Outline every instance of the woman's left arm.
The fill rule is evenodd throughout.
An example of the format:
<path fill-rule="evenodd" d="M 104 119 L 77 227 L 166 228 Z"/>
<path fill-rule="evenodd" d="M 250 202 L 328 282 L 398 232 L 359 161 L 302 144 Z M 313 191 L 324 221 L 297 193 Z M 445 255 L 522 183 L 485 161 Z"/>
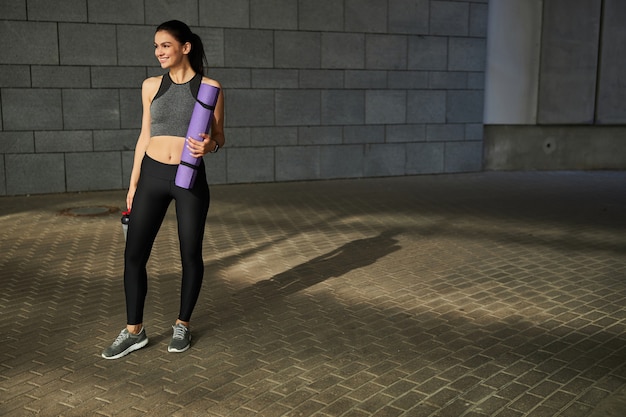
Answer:
<path fill-rule="evenodd" d="M 218 82 L 214 81 L 216 87 L 220 88 L 220 92 L 218 98 L 212 121 L 211 134 L 210 136 L 211 140 L 215 141 L 220 148 L 224 147 L 225 143 L 224 126 L 224 94 L 223 90 Z"/>

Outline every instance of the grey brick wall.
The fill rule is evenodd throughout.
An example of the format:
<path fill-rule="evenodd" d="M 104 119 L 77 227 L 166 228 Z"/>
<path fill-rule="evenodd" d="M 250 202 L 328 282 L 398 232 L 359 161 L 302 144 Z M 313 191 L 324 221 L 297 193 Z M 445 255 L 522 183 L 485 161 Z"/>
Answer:
<path fill-rule="evenodd" d="M 206 158 L 209 183 L 263 182 L 409 175 L 480 170 L 482 166 L 482 115 L 487 17 L 487 0 L 117 0 L 0 0 L 0 37 L 4 45 L 0 60 L 0 195 L 115 189 L 127 187 L 141 116 L 140 86 L 143 78 L 162 73 L 153 55 L 152 43 L 155 25 L 170 18 L 184 20 L 203 38 L 210 66 L 209 75 L 221 82 L 225 91 L 227 146 L 217 154 Z"/>

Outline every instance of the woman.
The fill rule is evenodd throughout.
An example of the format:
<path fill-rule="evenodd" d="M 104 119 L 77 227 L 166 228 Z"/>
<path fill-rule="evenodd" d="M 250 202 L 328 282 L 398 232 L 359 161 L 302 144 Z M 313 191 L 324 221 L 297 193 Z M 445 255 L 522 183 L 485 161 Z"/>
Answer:
<path fill-rule="evenodd" d="M 189 322 L 200 292 L 204 271 L 202 244 L 210 198 L 203 160 L 200 165 L 194 186 L 188 190 L 175 186 L 174 181 L 184 146 L 188 148 L 192 155 L 199 158 L 224 146 L 225 140 L 223 128 L 224 112 L 224 99 L 221 91 L 214 112 L 210 135 L 201 133 L 202 141 L 185 137 L 201 81 L 221 89 L 219 82 L 204 76 L 205 56 L 201 40 L 184 22 L 168 21 L 158 26 L 154 38 L 155 54 L 162 68 L 169 71 L 163 75 L 146 79 L 142 86 L 143 117 L 141 131 L 135 148 L 134 161 L 126 203 L 132 213 L 127 235 L 125 254 L 124 283 L 127 315 L 127 325 L 112 344 L 102 352 L 102 358 L 117 359 L 148 344 L 148 340 L 143 324 L 143 312 L 147 289 L 146 265 L 155 239 L 171 200 L 175 200 L 182 265 L 180 312 L 173 328 L 173 335 L 168 347 L 168 352 L 183 352 L 190 347 L 191 337 Z"/>

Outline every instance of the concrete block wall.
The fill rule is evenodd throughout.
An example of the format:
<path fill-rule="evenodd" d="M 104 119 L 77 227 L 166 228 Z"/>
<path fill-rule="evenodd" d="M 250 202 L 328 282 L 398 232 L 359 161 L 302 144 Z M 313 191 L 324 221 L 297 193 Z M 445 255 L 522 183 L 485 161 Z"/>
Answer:
<path fill-rule="evenodd" d="M 626 63 L 626 29 L 623 23 L 626 19 L 626 6 L 623 1 L 615 0 L 605 0 L 603 5 L 604 9 L 601 37 L 603 42 L 600 51 L 600 67 L 598 71 L 598 97 L 596 123 L 605 125 L 626 124 L 626 84 L 624 80 L 624 70 Z"/>
<path fill-rule="evenodd" d="M 626 62 L 626 3 L 622 0 L 502 0 L 489 3 L 490 15 L 484 137 L 484 168 L 498 170 L 559 170 L 626 169 L 626 156 L 624 138 L 626 134 L 626 84 L 623 79 Z"/>
<path fill-rule="evenodd" d="M 538 124 L 593 124 L 596 98 L 596 86 L 602 5 L 602 0 L 555 0 L 544 3 L 543 16 L 544 26 L 542 32 L 540 76 L 537 120 Z M 563 14 L 567 11 L 568 19 L 563 19 Z"/>
<path fill-rule="evenodd" d="M 482 120 L 488 0 L 130 0 L 64 0 L 56 3 L 43 0 L 0 0 L 0 36 L 4 46 L 0 61 L 0 195 L 66 192 L 125 188 L 128 184 L 134 146 L 139 132 L 141 116 L 140 86 L 144 78 L 162 73 L 154 57 L 152 45 L 155 26 L 168 19 L 184 20 L 202 37 L 209 62 L 209 75 L 222 83 L 225 92 L 227 147 L 206 159 L 209 183 L 263 182 L 389 176 L 476 171 L 482 169 Z"/>

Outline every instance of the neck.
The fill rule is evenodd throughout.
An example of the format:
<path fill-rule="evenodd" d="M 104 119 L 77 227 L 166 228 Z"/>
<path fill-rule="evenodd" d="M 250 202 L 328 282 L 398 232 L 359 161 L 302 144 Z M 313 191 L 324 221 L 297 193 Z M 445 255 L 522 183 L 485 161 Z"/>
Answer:
<path fill-rule="evenodd" d="M 196 74 L 191 67 L 183 67 L 179 68 L 170 68 L 169 75 L 173 82 L 177 84 L 182 84 L 187 82 L 193 78 Z"/>

